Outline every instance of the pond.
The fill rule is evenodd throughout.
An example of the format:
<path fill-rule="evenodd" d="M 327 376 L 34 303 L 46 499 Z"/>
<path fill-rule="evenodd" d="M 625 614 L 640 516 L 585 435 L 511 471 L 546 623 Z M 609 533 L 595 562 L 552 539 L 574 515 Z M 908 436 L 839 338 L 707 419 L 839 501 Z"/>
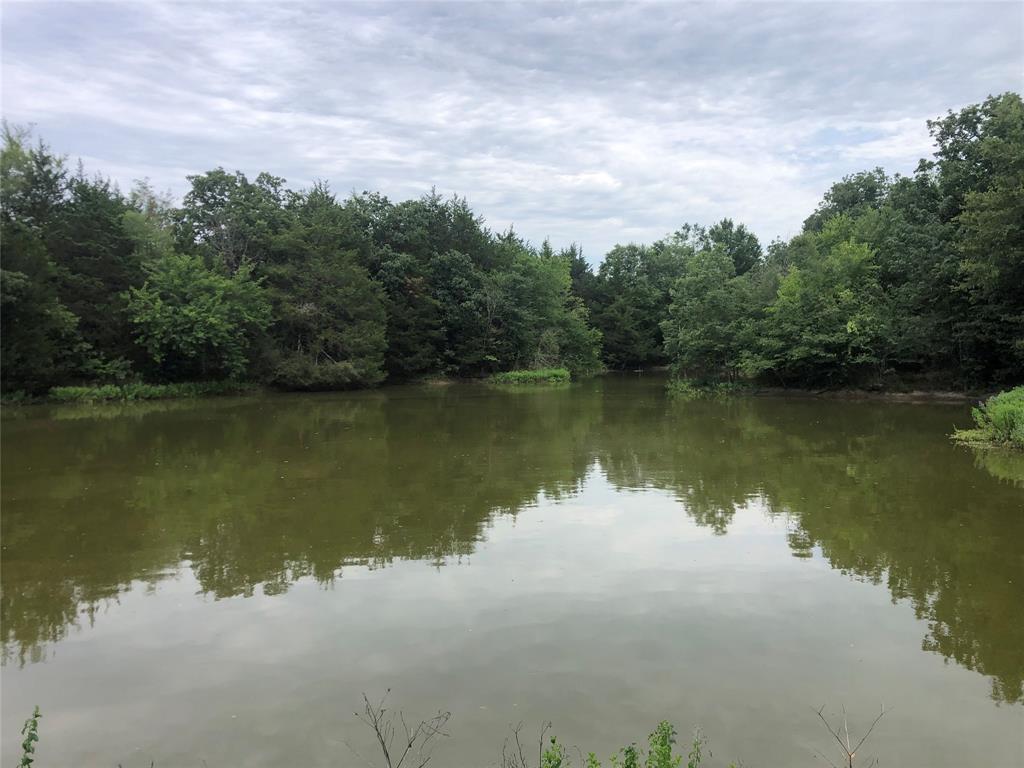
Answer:
<path fill-rule="evenodd" d="M 836 755 L 815 710 L 849 718 L 851 732 L 862 733 L 883 705 L 889 709 L 864 749 L 890 766 L 1024 765 L 1024 487 L 1012 456 L 996 462 L 949 443 L 948 432 L 969 422 L 969 406 L 768 397 L 674 403 L 658 376 L 622 374 L 557 389 L 503 391 L 482 385 L 406 386 L 359 393 L 266 396 L 116 405 L 8 409 L 2 427 L 2 763 L 16 763 L 21 722 L 39 704 L 42 766 L 321 766 L 378 764 L 369 732 L 354 716 L 364 691 L 417 719 L 442 709 L 453 714 L 432 766 L 494 766 L 512 724 L 532 740 L 549 719 L 562 740 L 605 756 L 669 718 L 686 738 L 698 724 L 711 743 L 712 765 L 815 766 Z"/>

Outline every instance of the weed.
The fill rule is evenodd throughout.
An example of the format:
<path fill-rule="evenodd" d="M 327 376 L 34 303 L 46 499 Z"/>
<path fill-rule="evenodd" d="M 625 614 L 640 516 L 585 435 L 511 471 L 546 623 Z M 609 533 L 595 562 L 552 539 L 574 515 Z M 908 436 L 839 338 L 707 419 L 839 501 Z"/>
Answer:
<path fill-rule="evenodd" d="M 38 722 L 41 717 L 41 713 L 37 704 L 32 714 L 25 722 L 20 732 L 24 737 L 22 744 L 22 757 L 18 768 L 30 768 L 34 762 L 35 746 L 39 740 L 38 731 Z"/>

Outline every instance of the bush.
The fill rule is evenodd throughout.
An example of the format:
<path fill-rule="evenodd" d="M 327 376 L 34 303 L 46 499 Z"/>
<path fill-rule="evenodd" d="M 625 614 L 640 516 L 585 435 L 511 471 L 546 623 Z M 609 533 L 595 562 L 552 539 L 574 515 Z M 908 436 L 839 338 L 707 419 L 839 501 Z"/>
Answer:
<path fill-rule="evenodd" d="M 531 370 L 516 370 L 493 374 L 489 379 L 489 383 L 507 385 L 544 385 L 569 383 L 571 376 L 569 371 L 564 368 L 544 368 Z"/>
<path fill-rule="evenodd" d="M 991 397 L 972 410 L 972 415 L 977 426 L 975 429 L 954 431 L 954 438 L 961 442 L 979 445 L 999 445 L 1024 450 L 1024 386 L 1020 386 Z"/>
<path fill-rule="evenodd" d="M 58 402 L 91 402 L 103 400 L 121 399 L 121 388 L 115 385 L 103 385 L 101 386 L 73 386 L 55 387 L 50 390 L 49 398 Z"/>
<path fill-rule="evenodd" d="M 363 359 L 336 361 L 325 360 L 317 362 L 312 355 L 296 353 L 283 358 L 275 368 L 268 383 L 277 388 L 287 390 L 321 391 L 350 389 L 376 385 L 384 379 L 384 373 L 374 361 Z"/>
<path fill-rule="evenodd" d="M 49 393 L 49 400 L 65 403 L 89 403 L 103 401 L 131 401 L 176 398 L 191 398 L 239 393 L 251 389 L 251 385 L 229 380 L 224 381 L 159 384 L 131 383 L 119 386 L 111 384 L 96 386 L 69 386 L 52 388 Z"/>

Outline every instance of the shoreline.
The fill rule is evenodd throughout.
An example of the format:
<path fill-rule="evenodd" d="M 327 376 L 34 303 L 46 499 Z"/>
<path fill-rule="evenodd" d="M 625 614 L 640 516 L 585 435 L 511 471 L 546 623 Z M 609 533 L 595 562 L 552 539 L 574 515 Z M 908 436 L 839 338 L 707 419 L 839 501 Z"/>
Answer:
<path fill-rule="evenodd" d="M 910 390 L 890 389 L 873 390 L 852 388 L 832 389 L 819 389 L 772 387 L 757 387 L 752 390 L 751 394 L 759 396 L 800 397 L 809 397 L 832 400 L 845 400 L 854 401 L 859 400 L 916 403 L 968 403 L 977 402 L 997 393 L 1000 390 L 981 390 L 959 391 L 943 389 L 914 389 Z"/>
<path fill-rule="evenodd" d="M 131 394 L 123 397 L 111 392 L 115 387 L 121 389 L 121 385 L 99 385 L 64 388 L 80 391 L 80 396 L 69 398 L 51 394 L 9 398 L 0 396 L 0 405 L 5 407 L 29 405 L 60 405 L 137 402 L 163 400 L 187 400 L 230 395 L 283 394 L 308 394 L 380 391 L 398 387 L 420 386 L 429 387 L 444 387 L 456 384 L 499 384 L 492 379 L 500 374 L 477 377 L 465 377 L 436 374 L 399 381 L 384 382 L 375 386 L 325 390 L 279 389 L 257 382 L 230 382 L 226 381 L 192 382 L 165 385 L 144 383 L 124 386 Z M 988 387 L 959 390 L 943 386 L 913 386 L 897 382 L 892 387 L 862 388 L 855 387 L 823 388 L 772 386 L 740 383 L 732 396 L 807 398 L 847 401 L 871 401 L 921 403 L 978 403 L 1000 392 L 999 388 Z M 671 381 L 667 365 L 637 370 L 608 370 L 585 378 L 649 375 Z M 540 382 L 530 382 L 535 386 Z"/>

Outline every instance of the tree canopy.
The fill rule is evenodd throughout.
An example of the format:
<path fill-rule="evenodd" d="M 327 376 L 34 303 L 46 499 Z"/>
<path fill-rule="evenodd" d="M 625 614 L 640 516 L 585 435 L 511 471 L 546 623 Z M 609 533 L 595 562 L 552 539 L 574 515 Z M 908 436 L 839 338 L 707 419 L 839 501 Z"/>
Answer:
<path fill-rule="evenodd" d="M 764 247 L 746 226 L 728 217 L 707 227 L 686 223 L 661 241 L 615 245 L 594 271 L 577 246 L 531 245 L 513 232 L 492 232 L 464 199 L 431 194 L 397 203 L 370 191 L 338 200 L 324 182 L 296 191 L 277 176 L 215 170 L 188 177 L 190 188 L 177 207 L 143 183 L 124 194 L 106 179 L 69 171 L 67 161 L 25 131 L 5 126 L 0 164 L 2 390 L 41 393 L 60 384 L 235 377 L 296 389 L 358 387 L 434 374 L 472 376 L 532 367 L 567 367 L 577 376 L 609 368 L 668 365 L 682 375 L 714 380 L 757 379 L 794 386 L 864 385 L 898 377 L 931 377 L 951 385 L 1024 381 L 1024 102 L 1008 92 L 928 123 L 937 150 L 909 176 L 889 176 L 881 167 L 850 175 L 830 187 L 797 236 Z"/>

